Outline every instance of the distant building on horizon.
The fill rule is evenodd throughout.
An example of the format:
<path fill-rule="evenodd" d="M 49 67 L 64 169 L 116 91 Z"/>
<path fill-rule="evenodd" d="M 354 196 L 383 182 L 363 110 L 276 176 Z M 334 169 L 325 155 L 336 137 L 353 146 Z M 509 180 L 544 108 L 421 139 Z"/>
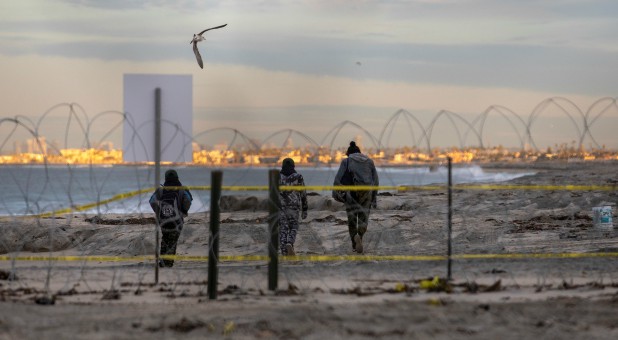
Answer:
<path fill-rule="evenodd" d="M 192 162 L 192 124 L 193 118 L 192 75 L 133 74 L 124 74 L 123 81 L 124 111 L 126 115 L 123 128 L 123 162 L 155 162 L 155 89 L 160 88 L 161 94 L 161 161 L 179 163 Z"/>

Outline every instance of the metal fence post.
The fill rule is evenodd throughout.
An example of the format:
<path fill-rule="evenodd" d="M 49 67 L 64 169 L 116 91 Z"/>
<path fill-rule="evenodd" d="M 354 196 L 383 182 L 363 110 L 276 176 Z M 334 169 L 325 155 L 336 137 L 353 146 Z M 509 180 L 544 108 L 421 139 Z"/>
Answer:
<path fill-rule="evenodd" d="M 449 282 L 452 278 L 452 274 L 451 270 L 452 264 L 452 257 L 451 259 L 452 251 L 452 158 L 448 156 L 448 211 L 447 216 L 448 232 L 447 265 L 448 266 L 447 273 L 447 279 Z"/>
<path fill-rule="evenodd" d="M 219 203 L 221 194 L 222 180 L 223 175 L 221 171 L 213 171 L 211 174 L 211 193 L 210 216 L 210 231 L 209 244 L 208 267 L 208 285 L 207 287 L 209 299 L 213 300 L 217 298 L 218 269 L 219 247 L 219 239 L 220 210 Z"/>
<path fill-rule="evenodd" d="M 155 129 L 154 133 L 155 145 L 154 149 L 155 175 L 155 190 L 159 187 L 160 175 L 161 151 L 161 89 L 156 87 L 155 92 Z M 158 284 L 159 280 L 159 259 L 160 247 L 159 230 L 160 228 L 158 219 L 156 216 L 155 231 L 155 284 Z"/>
<path fill-rule="evenodd" d="M 278 281 L 278 260 L 279 238 L 279 175 L 278 170 L 274 169 L 269 171 L 269 213 L 268 218 L 270 234 L 270 240 L 268 250 L 269 257 L 268 274 L 268 289 L 273 291 L 277 289 Z"/>

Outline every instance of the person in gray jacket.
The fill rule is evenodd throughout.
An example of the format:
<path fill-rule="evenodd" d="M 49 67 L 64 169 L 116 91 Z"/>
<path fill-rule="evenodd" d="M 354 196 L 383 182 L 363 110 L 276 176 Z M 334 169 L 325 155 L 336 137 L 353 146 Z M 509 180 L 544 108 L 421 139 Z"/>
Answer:
<path fill-rule="evenodd" d="M 333 197 L 337 200 L 345 204 L 348 221 L 348 227 L 353 250 L 358 253 L 363 253 L 363 246 L 362 239 L 367 230 L 370 210 L 372 207 L 377 209 L 377 190 L 349 190 L 347 191 L 333 191 Z M 341 185 L 379 186 L 379 178 L 373 161 L 366 155 L 361 153 L 360 149 L 353 140 L 346 153 L 348 157 L 342 161 L 334 180 L 334 186 Z"/>

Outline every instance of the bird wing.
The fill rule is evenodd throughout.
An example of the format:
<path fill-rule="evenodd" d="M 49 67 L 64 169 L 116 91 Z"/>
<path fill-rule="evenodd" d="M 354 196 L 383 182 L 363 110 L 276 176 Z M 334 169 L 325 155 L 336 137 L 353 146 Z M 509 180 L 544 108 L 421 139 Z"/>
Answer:
<path fill-rule="evenodd" d="M 194 42 L 193 45 L 193 50 L 197 60 L 198 65 L 203 69 L 203 63 L 200 52 L 199 51 L 197 46 L 197 42 Z"/>
<path fill-rule="evenodd" d="M 201 35 L 205 32 L 213 29 L 217 29 L 227 26 L 227 24 L 223 24 L 225 25 L 222 25 L 206 29 L 199 33 L 199 35 Z"/>

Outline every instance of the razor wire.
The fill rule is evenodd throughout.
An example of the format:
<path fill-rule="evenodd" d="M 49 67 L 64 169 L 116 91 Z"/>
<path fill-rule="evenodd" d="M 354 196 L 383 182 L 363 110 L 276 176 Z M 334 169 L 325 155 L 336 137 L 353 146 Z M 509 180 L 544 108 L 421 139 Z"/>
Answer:
<path fill-rule="evenodd" d="M 138 276 L 145 277 L 151 270 L 147 264 L 152 261 L 153 256 L 136 256 L 132 257 L 108 256 L 53 256 L 2 256 L 0 260 L 10 260 L 14 264 L 19 261 L 49 261 L 49 268 L 53 268 L 52 264 L 61 261 L 73 261 L 83 263 L 79 270 L 84 271 L 87 262 L 93 261 L 106 262 L 119 262 L 124 264 L 138 262 Z M 444 261 L 446 256 L 437 254 L 429 255 L 396 255 L 370 254 L 368 255 L 307 255 L 281 259 L 284 264 L 296 261 L 311 262 L 332 262 L 337 263 L 355 261 L 377 261 L 388 263 L 400 261 L 412 262 L 417 261 Z M 616 252 L 560 253 L 549 253 L 489 254 L 461 254 L 459 250 L 456 250 L 453 258 L 457 260 L 486 259 L 506 259 L 571 258 L 604 258 L 617 256 Z M 615 192 L 615 186 L 548 186 L 537 185 L 533 186 L 523 186 L 522 189 L 537 191 L 546 189 L 555 191 L 560 190 L 571 192 L 575 190 L 601 190 L 609 192 Z M 222 262 L 268 262 L 268 255 L 261 255 L 237 255 L 229 256 L 223 255 L 218 259 Z M 517 190 L 517 185 L 486 185 L 470 186 L 462 185 L 456 190 Z M 374 237 L 384 237 L 388 226 L 378 222 L 370 230 L 369 243 L 374 243 L 377 250 L 379 247 Z M 203 256 L 187 256 L 180 255 L 168 257 L 189 263 L 206 261 L 209 257 Z M 290 280 L 296 281 L 300 278 L 293 274 L 293 267 L 290 267 L 291 272 L 284 271 Z M 444 186 L 433 186 L 429 191 L 443 191 Z M 335 189 L 335 187 L 319 186 L 306 189 Z M 189 187 L 189 189 L 208 189 L 208 186 Z M 373 187 L 361 188 L 346 188 L 354 190 L 373 189 Z M 203 278 L 199 279 L 195 278 L 192 282 L 203 282 Z M 219 237 L 225 238 L 225 227 Z M 246 189 L 266 189 L 263 187 L 251 187 Z M 127 195 L 119 195 L 117 199 L 124 199 Z M 241 188 L 229 187 L 225 189 L 237 190 Z M 179 270 L 190 270 L 191 266 Z M 127 223 L 120 219 L 119 224 Z M 303 280 L 307 279 L 307 276 L 302 276 Z M 259 285 L 259 281 L 251 283 Z M 457 249 L 457 241 L 454 246 Z M 134 271 L 134 267 L 128 266 Z M 303 275 L 308 274 L 303 271 Z M 187 278 L 183 276 L 183 281 Z M 388 266 L 396 266 L 392 264 Z"/>
<path fill-rule="evenodd" d="M 46 162 L 44 152 L 42 165 L 2 167 L 3 178 L 15 184 L 3 197 L 0 205 L 9 215 L 1 217 L 3 253 L 0 258 L 1 267 L 22 280 L 9 281 L 11 287 L 37 287 L 44 283 L 43 290 L 65 293 L 84 287 L 87 292 L 120 291 L 124 285 L 146 286 L 151 282 L 154 220 L 145 202 L 154 189 L 152 166 L 140 166 L 101 168 L 95 165 L 53 165 Z M 578 191 L 597 191 L 592 201 L 579 204 L 579 210 L 604 203 L 615 203 L 615 185 L 591 184 L 545 184 L 523 185 L 459 184 L 452 188 L 458 192 L 479 190 L 469 198 L 469 207 L 454 214 L 454 254 L 456 274 L 473 280 L 495 270 L 500 275 L 500 262 L 479 263 L 486 260 L 528 261 L 520 265 L 534 267 L 528 260 L 544 258 L 584 260 L 575 265 L 595 271 L 615 283 L 617 271 L 611 263 L 597 262 L 615 256 L 614 232 L 592 233 L 589 213 L 578 213 L 566 203 L 573 200 L 565 196 Z M 373 215 L 367 236 L 367 246 L 374 254 L 350 255 L 344 212 L 322 192 L 334 189 L 328 185 L 309 185 L 306 189 L 314 193 L 312 207 L 319 212 L 299 230 L 299 248 L 304 250 L 302 256 L 282 259 L 281 276 L 307 289 L 316 284 L 330 286 L 330 282 L 319 277 L 325 273 L 340 278 L 351 288 L 360 276 L 347 264 L 357 262 L 377 270 L 368 279 L 404 280 L 444 274 L 445 234 L 445 185 L 394 185 L 380 186 L 382 204 L 378 211 L 387 213 L 388 219 Z M 253 182 L 252 173 L 263 171 L 261 182 L 266 180 L 264 168 L 250 167 L 246 169 L 225 169 L 229 185 L 222 186 L 227 198 L 246 210 L 226 211 L 220 236 L 223 243 L 219 260 L 228 264 L 220 278 L 245 290 L 264 288 L 266 273 L 255 275 L 256 265 L 264 269 L 267 261 L 266 247 L 268 235 L 265 200 L 256 196 L 268 188 L 263 185 L 238 185 Z M 42 139 L 46 120 L 57 108 L 69 108 L 64 145 L 70 145 L 69 137 L 77 136 L 77 144 L 87 149 L 103 141 L 112 131 L 93 141 L 92 126 L 103 114 L 90 121 L 82 108 L 75 104 L 60 104 L 47 111 L 36 123 L 21 117 L 1 119 L 0 127 L 10 126 L 13 131 L 0 144 L 3 151 L 16 130 L 21 130 L 34 139 L 40 149 L 44 149 Z M 184 253 L 208 254 L 208 236 L 202 228 L 207 223 L 210 185 L 187 185 L 197 192 L 194 210 L 190 215 L 181 236 Z M 164 282 L 172 294 L 181 295 L 192 282 L 199 296 L 205 289 L 206 272 L 204 264 L 208 256 L 181 254 L 174 258 L 181 261 L 177 267 L 164 273 Z M 333 128 L 320 143 L 299 131 L 288 129 L 273 133 L 266 141 L 278 136 L 299 136 L 318 153 L 326 141 L 331 152 L 344 127 L 350 126 L 369 136 L 375 149 L 385 149 L 393 132 L 392 126 L 377 139 L 358 124 L 346 121 Z M 466 120 L 460 115 L 443 111 L 416 137 L 416 145 L 424 141 L 430 151 L 433 128 L 445 117 L 454 125 L 462 148 L 470 132 L 482 143 L 484 122 L 478 131 L 474 130 L 477 122 L 463 123 L 464 130 L 458 130 L 458 123 Z M 583 128 L 577 128 L 580 146 L 586 137 L 594 139 L 589 127 L 616 105 L 614 98 L 600 100 L 584 114 L 571 115 L 569 120 L 576 125 L 579 118 L 584 119 Z M 544 246 L 524 237 L 526 231 L 557 233 L 559 238 L 580 240 L 578 245 L 566 244 L 573 252 L 540 252 Z M 555 206 L 530 206 L 526 210 L 509 206 L 509 191 L 524 190 L 532 203 L 540 191 L 556 196 Z M 531 127 L 548 105 L 564 105 L 565 100 L 554 98 L 539 106 L 532 114 L 519 142 L 534 144 Z M 251 150 L 259 151 L 264 147 L 236 129 L 224 129 L 234 134 L 227 148 L 241 141 Z M 189 168 L 183 168 L 180 173 L 184 183 L 208 183 L 209 170 L 191 172 Z M 484 221 L 483 215 L 497 225 L 510 225 L 508 230 L 474 230 L 467 227 Z M 122 225 L 124 236 L 119 247 L 108 247 L 104 242 L 116 239 L 114 225 Z M 112 185 L 119 177 L 132 179 L 131 187 L 111 190 Z M 333 171 L 320 173 L 317 169 L 313 179 L 326 183 L 332 182 Z M 414 173 L 408 176 L 431 176 L 434 166 L 440 171 L 443 163 L 428 163 L 425 173 Z M 394 183 L 396 170 L 382 167 L 381 178 Z M 144 147 L 137 131 L 144 127 L 134 127 L 134 148 Z M 415 225 L 415 214 L 431 216 L 425 225 Z M 108 112 L 120 121 L 131 118 L 121 112 Z M 534 274 L 541 282 L 555 274 L 538 272 Z M 489 197 L 483 192 L 495 190 L 505 192 Z M 13 201 L 23 201 L 23 209 L 10 205 Z M 237 237 L 228 235 L 225 227 L 235 229 Z M 233 198 L 240 192 L 250 193 L 248 197 Z M 44 257 L 21 254 L 48 253 Z M 387 201 L 394 196 L 404 202 Z M 366 190 L 370 188 L 344 188 L 350 190 Z M 177 135 L 187 137 L 186 133 L 177 130 Z M 52 147 L 50 151 L 59 152 L 61 147 Z M 469 240 L 483 240 L 481 245 Z M 110 274 L 112 285 L 106 287 Z M 382 268 L 393 269 L 392 275 Z M 207 136 L 208 131 L 195 136 Z M 243 255 L 229 255 L 239 251 Z M 428 232 L 417 233 L 418 228 Z M 543 214 L 554 217 L 544 219 Z"/>

